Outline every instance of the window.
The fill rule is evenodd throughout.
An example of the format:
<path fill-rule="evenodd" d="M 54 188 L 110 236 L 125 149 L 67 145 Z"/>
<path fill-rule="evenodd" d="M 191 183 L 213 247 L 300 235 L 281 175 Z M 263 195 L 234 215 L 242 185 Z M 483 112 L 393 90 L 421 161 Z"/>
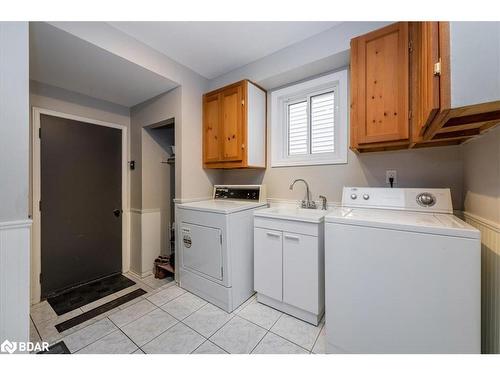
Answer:
<path fill-rule="evenodd" d="M 272 92 L 271 97 L 271 167 L 325 164 L 338 164 L 347 162 L 347 71 L 341 71 L 297 84 Z"/>

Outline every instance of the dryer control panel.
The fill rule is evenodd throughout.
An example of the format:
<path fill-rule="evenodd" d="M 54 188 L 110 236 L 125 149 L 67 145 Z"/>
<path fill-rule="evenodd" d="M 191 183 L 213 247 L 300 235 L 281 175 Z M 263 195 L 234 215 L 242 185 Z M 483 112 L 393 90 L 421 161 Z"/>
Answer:
<path fill-rule="evenodd" d="M 428 188 L 380 188 L 358 187 L 344 187 L 342 201 L 342 206 L 365 208 L 373 208 L 430 212 L 452 214 L 453 210 L 450 189 Z"/>
<path fill-rule="evenodd" d="M 265 202 L 266 199 L 264 185 L 215 185 L 214 188 L 213 199 L 228 200 L 247 200 L 257 202 Z"/>

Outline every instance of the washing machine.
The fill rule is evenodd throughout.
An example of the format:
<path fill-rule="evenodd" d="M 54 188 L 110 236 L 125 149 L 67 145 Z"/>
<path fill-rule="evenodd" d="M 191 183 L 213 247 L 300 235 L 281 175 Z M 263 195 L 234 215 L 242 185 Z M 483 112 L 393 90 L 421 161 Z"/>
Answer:
<path fill-rule="evenodd" d="M 480 353 L 480 313 L 481 295 L 480 232 L 454 215 L 450 189 L 401 189 L 349 187 L 343 189 L 342 208 L 325 216 L 325 283 L 327 352 L 332 353 Z"/>
<path fill-rule="evenodd" d="M 265 189 L 264 185 L 215 185 L 212 199 L 181 204 L 177 205 L 179 252 L 179 280 L 180 286 L 228 312 L 232 312 L 253 294 L 253 211 L 267 207 Z"/>

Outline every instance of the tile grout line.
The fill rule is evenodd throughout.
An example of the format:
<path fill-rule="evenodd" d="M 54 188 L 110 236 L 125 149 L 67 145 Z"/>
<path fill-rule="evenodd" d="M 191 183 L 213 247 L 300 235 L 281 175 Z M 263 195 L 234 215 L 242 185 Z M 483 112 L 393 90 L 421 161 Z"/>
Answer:
<path fill-rule="evenodd" d="M 134 352 L 138 349 L 142 351 L 139 345 L 130 337 L 119 327 L 110 319 L 109 319 L 116 327 L 119 331 L 129 339 L 136 347 L 136 348 L 132 353 Z M 128 353 L 128 354 L 132 354 L 130 353 Z"/>
<path fill-rule="evenodd" d="M 42 342 L 44 341 L 41 334 L 40 333 L 37 326 L 36 325 L 30 313 L 30 319 L 39 337 Z"/>
<path fill-rule="evenodd" d="M 248 354 L 252 354 L 257 347 L 268 334 L 271 331 L 266 331 L 266 332 L 262 337 L 255 345 Z"/>
<path fill-rule="evenodd" d="M 182 322 L 176 319 L 177 322 L 167 329 L 148 341 L 142 345 L 140 346 L 132 340 L 145 354 L 149 354 L 145 352 L 143 351 L 142 348 L 156 339 L 160 336 L 162 335 L 171 329 L 175 327 L 180 323 L 182 323 Z"/>
<path fill-rule="evenodd" d="M 172 328 L 178 325 L 178 323 L 181 323 L 181 321 L 176 318 L 172 315 L 165 311 L 159 308 L 158 308 L 154 310 L 150 312 L 150 313 L 158 309 L 164 312 L 168 315 L 172 317 L 176 322 L 171 326 L 165 330 L 161 332 L 145 343 L 141 345 L 140 345 L 133 340 L 133 339 L 129 337 L 130 340 L 140 349 L 151 342 Z M 132 323 L 131 321 L 130 323 L 126 325 L 128 325 Z M 124 333 L 127 337 L 129 336 L 125 334 L 125 331 Z M 120 328 L 119 328 L 120 330 L 122 329 Z"/>
<path fill-rule="evenodd" d="M 60 338 L 60 340 L 64 340 L 64 337 L 66 337 L 76 333 L 88 327 L 89 326 L 99 322 L 106 319 L 110 321 L 116 328 L 125 334 L 126 337 L 130 339 L 121 329 L 108 315 L 105 315 L 105 316 L 95 322 L 88 325 L 77 330 L 76 331 L 69 334 Z M 157 309 L 159 309 L 159 307 L 150 301 L 147 302 L 151 303 L 154 307 L 155 305 L 155 309 L 145 314 L 140 316 L 126 324 L 127 325 L 132 323 L 148 314 L 153 311 Z M 142 301 L 148 299 L 138 297 L 136 302 L 128 306 L 127 307 L 127 308 L 133 306 L 138 303 Z M 116 331 L 114 331 L 110 333 L 85 346 L 78 350 L 77 352 L 103 338 Z M 126 310 L 126 308 L 123 310 L 116 311 L 112 314 L 122 311 Z M 138 347 L 136 348 L 141 348 L 132 340 L 131 341 Z"/>
<path fill-rule="evenodd" d="M 322 330 L 325 329 L 325 324 L 324 322 L 315 340 L 310 352 L 313 353 L 314 348 L 318 340 L 320 335 L 321 335 Z"/>
<path fill-rule="evenodd" d="M 59 337 L 54 340 L 53 344 L 60 341 L 63 341 L 65 337 L 69 336 L 82 330 L 85 328 L 102 320 L 106 319 L 110 320 L 117 328 L 117 325 L 108 317 L 112 314 L 108 315 L 104 315 L 106 313 L 103 313 L 103 317 L 99 319 L 92 323 L 78 329 L 73 332 L 64 334 L 62 332 L 58 332 Z M 140 289 L 141 287 L 140 283 L 144 284 L 153 289 L 154 293 L 155 294 L 161 290 L 166 284 L 163 286 L 155 289 L 147 284 L 139 280 L 135 280 L 131 278 Z M 31 314 L 32 307 L 30 305 L 30 320 L 32 321 L 39 336 L 42 341 L 46 341 L 45 340 L 40 333 L 40 331 Z M 134 305 L 142 301 L 148 299 L 141 296 L 135 298 L 136 302 L 126 307 L 125 309 Z M 88 305 L 88 304 L 70 311 L 80 310 L 80 313 L 86 313 L 82 308 Z M 47 303 L 48 307 L 56 314 L 56 320 L 59 316 L 48 302 Z M 52 319 L 49 319 L 38 322 L 38 324 L 48 323 Z M 141 316 L 126 324 L 129 324 L 145 315 L 141 315 Z M 173 285 L 177 285 L 176 283 L 173 283 L 164 289 L 167 289 Z M 157 305 L 148 300 L 149 302 L 157 308 L 159 308 Z M 116 307 L 120 310 L 113 312 L 116 313 L 123 310 Z M 100 298 L 102 299 L 114 294 L 114 293 L 107 296 Z M 55 328 L 55 323 L 50 325 Z M 91 304 L 99 301 L 98 299 Z M 44 308 L 40 306 L 39 308 Z M 80 323 L 84 324 L 85 322 Z M 99 307 L 100 305 L 96 306 Z"/>
<path fill-rule="evenodd" d="M 287 341 L 305 350 L 306 350 L 310 355 L 311 351 L 301 345 L 290 340 L 286 338 L 275 332 L 271 331 L 271 330 L 282 317 L 286 315 L 296 319 L 298 319 L 294 317 L 285 313 L 282 313 L 282 315 L 273 325 L 269 330 L 269 332 L 270 332 Z M 313 346 L 314 348 L 314 345 Z"/>
<path fill-rule="evenodd" d="M 220 349 L 225 353 L 223 354 L 231 354 L 224 349 L 215 343 L 209 340 L 210 339 L 205 339 L 199 346 L 190 353 L 188 354 L 197 354 L 195 353 L 194 353 L 197 349 L 201 347 L 204 343 L 208 342 L 213 345 Z"/>
<path fill-rule="evenodd" d="M 117 331 L 117 329 L 114 329 L 114 330 L 90 343 L 84 346 L 73 353 L 69 353 L 71 354 L 75 354 L 79 352 L 85 348 L 104 338 Z M 102 320 L 107 319 L 117 328 L 118 328 L 111 320 L 106 317 Z M 98 322 L 93 323 L 94 324 Z M 75 333 L 79 331 L 74 332 Z M 85 326 L 84 328 L 86 328 Z"/>
<path fill-rule="evenodd" d="M 252 354 L 260 343 L 271 331 L 271 330 L 274 326 L 281 318 L 283 315 L 282 311 L 281 314 L 281 316 L 277 319 L 276 320 L 267 331 L 266 333 L 252 350 L 250 353 L 251 354 Z M 241 317 L 244 319 L 246 318 Z M 257 303 L 259 303 L 258 300 Z M 276 311 L 278 311 L 277 309 Z"/>

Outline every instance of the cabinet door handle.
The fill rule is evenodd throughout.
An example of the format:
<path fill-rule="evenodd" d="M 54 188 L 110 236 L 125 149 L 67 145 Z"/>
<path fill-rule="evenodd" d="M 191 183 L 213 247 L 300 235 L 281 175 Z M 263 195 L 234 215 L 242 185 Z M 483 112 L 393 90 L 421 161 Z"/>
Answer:
<path fill-rule="evenodd" d="M 300 239 L 300 238 L 296 236 L 286 235 L 285 236 L 286 239 L 299 241 Z"/>
<path fill-rule="evenodd" d="M 273 237 L 280 237 L 280 234 L 275 233 L 271 232 L 266 232 L 267 235 Z"/>

